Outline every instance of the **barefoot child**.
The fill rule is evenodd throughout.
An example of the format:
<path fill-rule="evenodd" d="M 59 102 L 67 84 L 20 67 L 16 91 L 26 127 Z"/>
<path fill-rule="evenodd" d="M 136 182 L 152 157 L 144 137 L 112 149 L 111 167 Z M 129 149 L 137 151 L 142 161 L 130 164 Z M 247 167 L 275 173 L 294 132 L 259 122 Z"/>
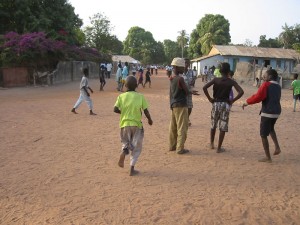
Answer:
<path fill-rule="evenodd" d="M 246 100 L 242 107 L 244 109 L 246 106 L 257 103 L 262 102 L 262 107 L 260 113 L 261 117 L 260 128 L 260 134 L 262 142 L 266 157 L 259 160 L 259 162 L 267 162 L 271 163 L 272 161 L 269 149 L 269 143 L 267 138 L 270 134 L 275 146 L 275 150 L 274 155 L 278 155 L 281 152 L 274 127 L 277 120 L 281 112 L 280 97 L 281 99 L 281 88 L 277 81 L 278 77 L 276 70 L 272 69 L 266 71 L 265 75 L 265 80 L 259 88 L 256 94 L 255 94 Z"/>
<path fill-rule="evenodd" d="M 147 68 L 147 70 L 145 76 L 146 77 L 145 82 L 143 85 L 143 87 L 145 87 L 146 83 L 149 83 L 149 88 L 151 88 L 151 80 L 150 76 L 151 76 L 150 72 L 150 68 Z"/>
<path fill-rule="evenodd" d="M 141 154 L 144 135 L 144 131 L 143 126 L 141 121 L 142 117 L 142 111 L 143 111 L 148 120 L 148 124 L 151 125 L 153 124 L 150 114 L 148 110 L 148 104 L 146 100 L 142 94 L 136 92 L 135 90 L 137 87 L 137 79 L 133 76 L 128 76 L 125 82 L 125 86 L 128 90 L 124 93 L 119 95 L 115 104 L 114 108 L 114 112 L 120 114 L 120 125 L 121 131 L 120 133 L 122 145 L 122 150 L 118 164 L 120 167 L 124 167 L 124 163 L 125 157 L 130 151 L 130 176 L 134 175 L 138 172 L 134 168 L 140 154 Z"/>
<path fill-rule="evenodd" d="M 298 98 L 300 102 L 300 80 L 296 80 L 298 79 L 298 74 L 294 74 L 294 79 L 292 83 L 291 84 L 292 87 L 291 88 L 293 91 L 293 112 L 297 111 L 296 110 L 296 105 Z"/>
<path fill-rule="evenodd" d="M 210 144 L 211 149 L 214 149 L 214 141 L 215 137 L 216 129 L 219 123 L 219 130 L 220 130 L 217 150 L 215 151 L 220 154 L 226 150 L 222 147 L 222 145 L 226 132 L 228 132 L 228 127 L 230 111 L 231 105 L 240 98 L 241 98 L 244 93 L 243 89 L 237 84 L 237 82 L 229 78 L 228 77 L 230 70 L 230 64 L 225 62 L 220 64 L 220 69 L 221 77 L 216 77 L 212 80 L 203 86 L 203 90 L 208 100 L 212 103 L 211 118 Z M 238 93 L 236 97 L 231 100 L 229 98 L 230 92 L 232 89 L 233 86 Z M 213 85 L 213 98 L 209 95 L 208 88 Z"/>
<path fill-rule="evenodd" d="M 83 71 L 83 76 L 80 85 L 80 95 L 77 101 L 71 111 L 72 113 L 77 114 L 76 109 L 79 107 L 83 100 L 85 100 L 88 106 L 90 111 L 90 115 L 97 115 L 92 111 L 93 109 L 93 103 L 90 97 L 90 93 L 88 92 L 88 88 L 92 94 L 93 92 L 93 90 L 89 87 L 88 82 L 89 71 L 88 68 L 84 68 Z"/>

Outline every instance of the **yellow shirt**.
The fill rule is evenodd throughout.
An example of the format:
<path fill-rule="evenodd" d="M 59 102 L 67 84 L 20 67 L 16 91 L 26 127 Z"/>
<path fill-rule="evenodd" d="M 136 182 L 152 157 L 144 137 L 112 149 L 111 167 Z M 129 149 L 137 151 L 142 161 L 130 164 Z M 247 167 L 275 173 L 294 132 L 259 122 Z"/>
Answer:
<path fill-rule="evenodd" d="M 148 108 L 148 104 L 144 96 L 144 95 L 141 94 L 134 91 L 129 91 L 119 95 L 115 104 L 116 108 L 117 106 L 121 112 L 120 119 L 120 128 L 128 126 L 135 126 L 141 128 L 142 128 L 142 121 L 141 123 L 142 115 L 142 111 L 143 111 Z"/>

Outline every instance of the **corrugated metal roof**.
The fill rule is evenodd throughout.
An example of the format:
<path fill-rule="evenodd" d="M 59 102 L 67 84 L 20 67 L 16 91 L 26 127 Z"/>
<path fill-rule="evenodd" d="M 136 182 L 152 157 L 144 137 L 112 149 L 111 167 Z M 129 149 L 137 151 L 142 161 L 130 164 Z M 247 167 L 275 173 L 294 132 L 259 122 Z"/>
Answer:
<path fill-rule="evenodd" d="M 220 55 L 218 54 L 214 54 L 212 55 L 208 55 L 204 56 L 194 59 L 191 60 L 191 62 L 201 61 L 201 60 L 212 57 L 216 55 Z"/>
<path fill-rule="evenodd" d="M 218 53 L 223 56 L 243 56 L 259 58 L 268 58 L 289 59 L 295 59 L 300 58 L 300 54 L 296 51 L 292 49 L 274 48 L 249 47 L 245 46 L 232 46 L 218 45 L 214 45 L 209 54 L 210 55 L 214 55 Z"/>
<path fill-rule="evenodd" d="M 117 62 L 121 61 L 123 63 L 127 62 L 130 63 L 140 63 L 139 61 L 133 58 L 128 55 L 114 55 L 112 56 L 112 60 L 113 62 Z"/>

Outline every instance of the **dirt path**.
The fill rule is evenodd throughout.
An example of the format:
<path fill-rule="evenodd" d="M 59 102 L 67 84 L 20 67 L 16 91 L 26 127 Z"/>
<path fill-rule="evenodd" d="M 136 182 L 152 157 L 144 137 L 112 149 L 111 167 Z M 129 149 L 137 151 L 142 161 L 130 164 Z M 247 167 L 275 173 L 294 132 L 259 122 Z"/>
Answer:
<path fill-rule="evenodd" d="M 163 71 L 157 76 L 152 76 L 152 88 L 139 88 L 149 102 L 154 125 L 150 127 L 144 119 L 145 129 L 144 148 L 136 167 L 141 173 L 135 177 L 128 177 L 129 162 L 126 158 L 124 169 L 117 167 L 120 147 L 118 120 L 119 116 L 112 111 L 117 95 L 114 79 L 109 80 L 104 92 L 99 92 L 99 80 L 90 80 L 91 87 L 96 91 L 92 96 L 96 116 L 89 116 L 87 107 L 84 102 L 78 110 L 79 114 L 74 116 L 70 111 L 79 95 L 79 81 L 51 87 L 40 87 L 14 88 L 0 91 L 0 224 L 107 224 L 124 225 L 135 224 L 300 224 L 300 180 L 299 125 L 300 108 L 296 113 L 292 113 L 292 94 L 290 90 L 282 90 L 282 104 L 283 112 L 277 124 L 277 133 L 283 154 L 273 158 L 273 164 L 258 163 L 257 159 L 264 155 L 259 135 L 259 114 L 260 104 L 249 107 L 244 111 L 240 107 L 243 101 L 257 90 L 253 87 L 243 86 L 245 93 L 242 100 L 234 104 L 230 119 L 229 132 L 225 137 L 224 146 L 227 151 L 223 154 L 218 154 L 207 148 L 209 138 L 211 105 L 204 96 L 200 79 L 196 83 L 196 87 L 202 95 L 194 97 L 194 107 L 191 117 L 192 125 L 189 130 L 186 146 L 191 152 L 186 155 L 178 155 L 168 151 L 168 128 L 170 116 L 168 93 L 169 83 Z M 270 146 L 273 152 L 274 145 L 270 141 Z"/>

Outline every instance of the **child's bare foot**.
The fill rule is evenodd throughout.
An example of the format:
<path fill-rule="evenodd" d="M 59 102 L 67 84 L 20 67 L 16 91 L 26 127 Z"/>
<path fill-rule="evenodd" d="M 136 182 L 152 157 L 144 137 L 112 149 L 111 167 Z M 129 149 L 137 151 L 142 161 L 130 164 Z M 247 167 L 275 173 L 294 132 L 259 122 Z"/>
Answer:
<path fill-rule="evenodd" d="M 134 170 L 134 166 L 131 166 L 129 176 L 133 176 L 138 174 L 139 172 L 140 171 Z"/>
<path fill-rule="evenodd" d="M 75 109 L 74 107 L 71 111 L 72 113 L 77 114 L 78 114 L 75 110 Z"/>
<path fill-rule="evenodd" d="M 210 149 L 214 149 L 214 143 L 210 143 L 209 145 Z"/>
<path fill-rule="evenodd" d="M 223 148 L 219 148 L 221 149 L 217 149 L 216 153 L 221 153 L 225 152 L 225 149 Z"/>
<path fill-rule="evenodd" d="M 265 158 L 259 159 L 258 162 L 263 162 L 272 163 L 272 159 L 270 159 L 266 157 Z"/>
<path fill-rule="evenodd" d="M 124 167 L 125 153 L 122 152 L 120 156 L 119 162 L 118 163 L 119 167 L 123 167 L 122 168 Z"/>
<path fill-rule="evenodd" d="M 274 155 L 279 155 L 281 153 L 281 149 L 276 149 L 273 154 Z"/>

